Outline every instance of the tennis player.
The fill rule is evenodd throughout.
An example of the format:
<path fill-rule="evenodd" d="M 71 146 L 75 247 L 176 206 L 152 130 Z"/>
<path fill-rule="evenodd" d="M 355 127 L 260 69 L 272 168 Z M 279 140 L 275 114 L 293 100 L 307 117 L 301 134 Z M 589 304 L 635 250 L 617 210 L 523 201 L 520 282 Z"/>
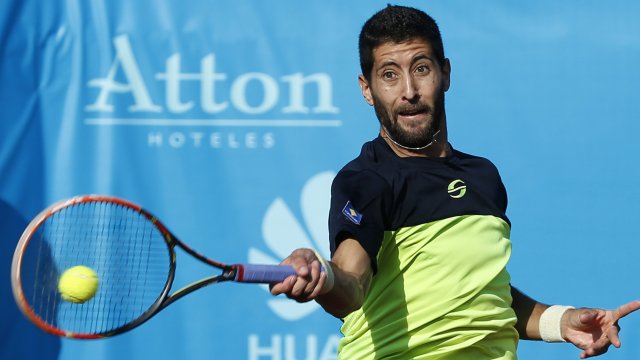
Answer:
<path fill-rule="evenodd" d="M 543 304 L 535 301 L 513 287 L 506 266 L 511 254 L 510 222 L 506 214 L 507 195 L 497 169 L 489 160 L 457 151 L 448 141 L 444 98 L 450 84 L 451 66 L 444 53 L 440 32 L 434 20 L 422 11 L 402 6 L 389 6 L 377 13 L 365 23 L 359 38 L 361 71 L 359 82 L 365 101 L 373 107 L 380 124 L 380 136 L 363 145 L 361 154 L 342 169 L 334 179 L 329 222 L 332 257 L 330 262 L 309 249 L 297 249 L 282 263 L 293 265 L 299 274 L 271 287 L 274 295 L 283 293 L 298 301 L 316 300 L 327 312 L 344 320 L 339 359 L 515 359 L 518 339 L 529 339 L 572 343 L 582 349 L 581 358 L 605 353 L 611 344 L 620 347 L 618 319 L 640 308 L 640 301 L 632 302 L 612 311 Z"/>

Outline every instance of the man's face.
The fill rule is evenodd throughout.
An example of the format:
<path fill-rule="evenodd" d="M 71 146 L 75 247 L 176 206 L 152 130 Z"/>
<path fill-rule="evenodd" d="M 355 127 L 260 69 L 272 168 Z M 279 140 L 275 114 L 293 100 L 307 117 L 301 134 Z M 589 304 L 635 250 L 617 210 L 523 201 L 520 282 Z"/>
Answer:
<path fill-rule="evenodd" d="M 388 42 L 376 47 L 373 52 L 374 60 L 370 82 L 361 75 L 359 80 L 363 95 L 369 104 L 373 105 L 379 120 L 384 129 L 393 140 L 406 147 L 421 147 L 430 143 L 434 135 L 439 129 L 444 113 L 444 92 L 448 90 L 450 77 L 450 66 L 447 59 L 443 67 L 439 65 L 434 56 L 430 45 L 422 39 L 415 39 L 401 43 Z"/>

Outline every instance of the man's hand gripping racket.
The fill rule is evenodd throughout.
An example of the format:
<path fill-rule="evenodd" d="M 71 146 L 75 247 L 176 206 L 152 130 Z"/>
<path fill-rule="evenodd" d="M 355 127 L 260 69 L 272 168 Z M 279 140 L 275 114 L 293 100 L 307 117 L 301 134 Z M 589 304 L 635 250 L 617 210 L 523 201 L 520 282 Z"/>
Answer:
<path fill-rule="evenodd" d="M 54 335 L 83 339 L 93 339 L 113 336 L 135 328 L 178 299 L 196 290 L 211 284 L 226 281 L 250 283 L 277 283 L 296 273 L 291 266 L 243 264 L 226 265 L 210 259 L 194 251 L 173 236 L 161 222 L 141 207 L 128 201 L 108 196 L 86 195 L 61 201 L 50 206 L 33 219 L 19 240 L 12 262 L 12 288 L 17 304 L 25 315 L 40 328 Z M 176 245 L 197 259 L 222 271 L 219 275 L 207 277 L 171 293 L 176 267 Z"/>

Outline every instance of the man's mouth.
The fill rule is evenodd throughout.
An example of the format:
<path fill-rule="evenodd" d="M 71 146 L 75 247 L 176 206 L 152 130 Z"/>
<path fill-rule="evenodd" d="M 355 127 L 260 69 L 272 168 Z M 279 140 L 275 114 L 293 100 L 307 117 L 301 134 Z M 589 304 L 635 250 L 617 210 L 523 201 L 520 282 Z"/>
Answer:
<path fill-rule="evenodd" d="M 428 113 L 427 109 L 423 108 L 416 108 L 412 109 L 404 109 L 398 112 L 398 115 L 402 117 L 409 118 L 427 114 Z"/>
<path fill-rule="evenodd" d="M 413 116 L 424 113 L 424 111 L 420 110 L 413 110 L 411 111 L 403 111 L 399 112 L 399 115 L 404 116 Z"/>

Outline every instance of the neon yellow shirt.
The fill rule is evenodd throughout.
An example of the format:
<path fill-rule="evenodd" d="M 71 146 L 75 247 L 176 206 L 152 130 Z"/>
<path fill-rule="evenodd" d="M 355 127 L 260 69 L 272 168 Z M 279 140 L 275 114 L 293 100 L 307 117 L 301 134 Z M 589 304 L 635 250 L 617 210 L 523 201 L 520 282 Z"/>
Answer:
<path fill-rule="evenodd" d="M 465 359 L 516 359 L 517 333 L 515 329 L 516 316 L 511 307 L 510 278 L 505 268 L 511 252 L 508 224 L 496 217 L 471 215 L 456 217 L 386 233 L 377 259 L 378 269 L 363 307 L 347 316 L 341 330 L 345 336 L 340 343 L 339 359 Z"/>

